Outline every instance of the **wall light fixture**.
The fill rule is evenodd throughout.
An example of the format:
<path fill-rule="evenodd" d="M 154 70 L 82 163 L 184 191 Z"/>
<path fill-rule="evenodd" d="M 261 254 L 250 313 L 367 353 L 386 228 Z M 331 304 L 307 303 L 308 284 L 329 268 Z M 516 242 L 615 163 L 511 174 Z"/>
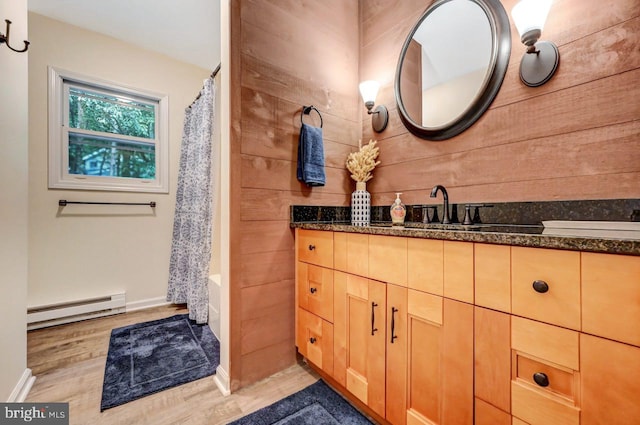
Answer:
<path fill-rule="evenodd" d="M 374 131 L 378 133 L 384 131 L 387 126 L 389 117 L 387 108 L 383 105 L 379 105 L 374 108 L 376 98 L 380 85 L 377 81 L 370 80 L 360 83 L 359 88 L 361 95 L 369 114 L 372 115 L 372 126 Z"/>
<path fill-rule="evenodd" d="M 559 63 L 559 52 L 557 46 L 551 41 L 537 41 L 540 37 L 553 0 L 522 0 L 513 7 L 511 13 L 523 44 L 527 46 L 527 50 L 521 61 L 520 68 L 520 79 L 526 86 L 535 87 L 543 85 L 554 75 Z"/>

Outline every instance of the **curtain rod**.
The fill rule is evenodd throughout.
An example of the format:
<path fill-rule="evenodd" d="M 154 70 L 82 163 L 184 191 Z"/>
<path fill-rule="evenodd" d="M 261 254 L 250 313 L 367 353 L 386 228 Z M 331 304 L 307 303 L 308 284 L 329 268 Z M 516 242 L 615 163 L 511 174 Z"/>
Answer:
<path fill-rule="evenodd" d="M 212 73 L 211 76 L 211 78 L 215 78 L 215 77 L 220 70 L 221 66 L 221 63 L 218 64 L 218 65 Z"/>
<path fill-rule="evenodd" d="M 214 70 L 210 76 L 211 79 L 215 78 L 218 73 L 219 72 L 221 67 L 221 62 Z M 198 93 L 198 94 L 194 100 L 189 107 L 190 109 L 193 105 L 201 96 L 202 91 Z"/>
<path fill-rule="evenodd" d="M 59 200 L 58 205 L 63 207 L 72 204 L 79 204 L 102 205 L 139 205 L 148 206 L 152 208 L 155 208 L 157 204 L 153 201 L 145 203 L 138 203 L 116 202 L 99 202 L 79 201 L 75 201 Z"/>

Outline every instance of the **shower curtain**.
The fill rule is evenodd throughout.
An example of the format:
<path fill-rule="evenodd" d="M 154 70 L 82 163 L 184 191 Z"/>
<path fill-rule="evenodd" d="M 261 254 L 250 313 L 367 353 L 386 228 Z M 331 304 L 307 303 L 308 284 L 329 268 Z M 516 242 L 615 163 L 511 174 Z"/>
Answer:
<path fill-rule="evenodd" d="M 186 109 L 182 141 L 171 254 L 169 270 L 167 301 L 174 303 L 186 303 L 189 310 L 189 318 L 200 324 L 208 322 L 208 281 L 211 252 L 211 238 L 213 203 L 212 175 L 217 175 L 217 159 L 213 157 L 218 149 L 212 149 L 212 144 L 215 107 L 215 82 L 213 78 L 208 78 L 199 96 L 190 107 Z"/>

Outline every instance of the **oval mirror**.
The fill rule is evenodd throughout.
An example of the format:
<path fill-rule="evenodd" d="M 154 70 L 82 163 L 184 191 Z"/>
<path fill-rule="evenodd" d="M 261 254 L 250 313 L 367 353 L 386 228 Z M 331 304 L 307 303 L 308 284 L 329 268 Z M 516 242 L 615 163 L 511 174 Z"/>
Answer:
<path fill-rule="evenodd" d="M 398 63 L 395 80 L 395 95 L 401 119 L 410 132 L 420 137 L 431 140 L 442 140 L 450 138 L 466 130 L 485 112 L 497 94 L 506 73 L 511 49 L 511 36 L 508 16 L 499 0 L 436 0 L 423 14 L 410 32 L 402 48 Z"/>

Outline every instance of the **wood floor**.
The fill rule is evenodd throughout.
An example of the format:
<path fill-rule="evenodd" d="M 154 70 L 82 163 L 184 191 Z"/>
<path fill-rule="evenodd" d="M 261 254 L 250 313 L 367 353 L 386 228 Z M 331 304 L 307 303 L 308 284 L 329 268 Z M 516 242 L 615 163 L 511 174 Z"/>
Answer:
<path fill-rule="evenodd" d="M 111 330 L 114 328 L 188 312 L 182 306 L 166 306 L 28 332 L 28 366 L 37 378 L 26 402 L 70 402 L 70 424 L 93 425 L 97 424 L 156 425 L 173 424 L 206 425 L 225 424 L 292 394 L 316 381 L 319 377 L 304 365 L 295 365 L 264 380 L 224 397 L 217 388 L 211 376 L 151 395 L 100 413 L 100 406 L 104 369 Z"/>

